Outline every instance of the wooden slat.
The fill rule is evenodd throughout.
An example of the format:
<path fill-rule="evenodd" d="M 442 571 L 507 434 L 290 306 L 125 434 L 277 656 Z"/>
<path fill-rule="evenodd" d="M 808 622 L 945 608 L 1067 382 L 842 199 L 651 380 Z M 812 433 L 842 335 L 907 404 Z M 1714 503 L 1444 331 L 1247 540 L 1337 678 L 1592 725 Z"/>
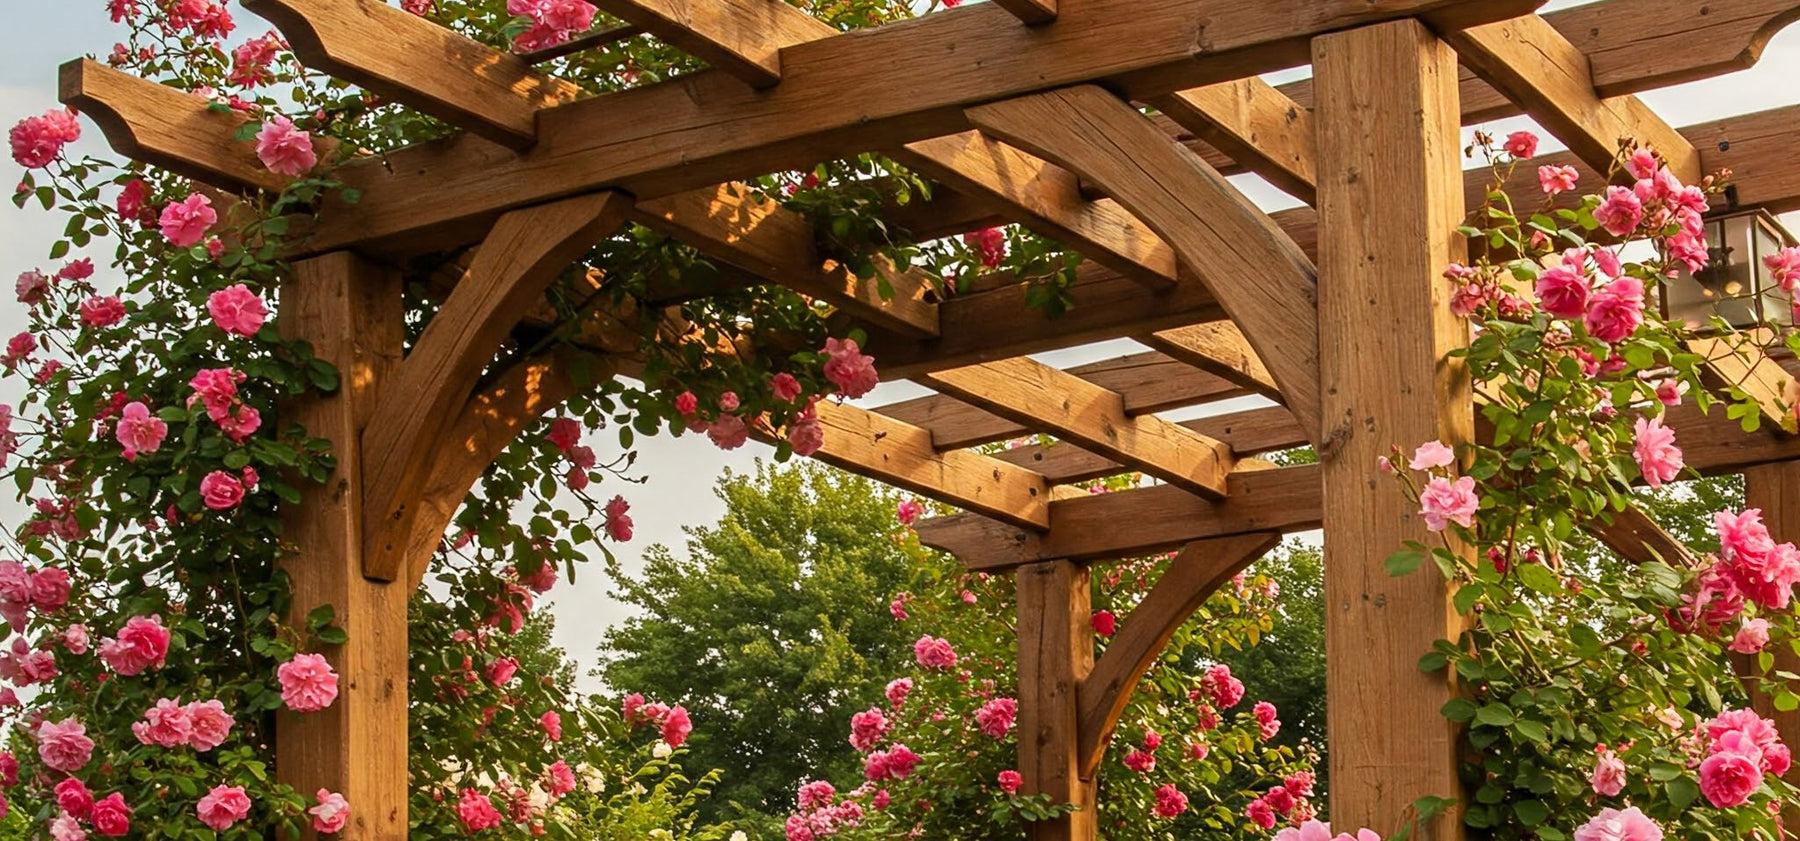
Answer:
<path fill-rule="evenodd" d="M 1302 446 L 1307 443 L 1292 415 L 1284 407 L 1264 408 L 1181 422 L 1181 426 L 1207 437 L 1222 441 L 1241 457 Z M 1056 441 L 1048 444 L 1035 444 L 996 452 L 993 457 L 1042 473 L 1052 483 L 1076 483 L 1129 472 L 1124 465 L 1065 442 Z"/>
<path fill-rule="evenodd" d="M 1027 824 L 1027 841 L 1095 841 L 1097 836 L 1096 781 L 1082 776 L 1079 760 L 1079 687 L 1094 667 L 1091 621 L 1091 576 L 1085 567 L 1065 561 L 1051 561 L 1020 568 L 1016 574 L 1019 696 L 1018 713 L 1018 768 L 1025 779 L 1021 794 L 1047 794 L 1051 802 L 1076 804 L 1078 810 L 1049 821 Z"/>
<path fill-rule="evenodd" d="M 618 187 L 643 200 L 775 171 L 809 167 L 817 161 L 968 130 L 965 107 L 1058 86 L 1101 80 L 1128 96 L 1139 97 L 1233 79 L 1303 63 L 1307 40 L 1320 32 L 1450 9 L 1461 9 L 1489 21 L 1532 12 L 1543 0 L 1273 0 L 1083 0 L 1045 27 L 1020 27 L 1003 8 L 979 3 L 849 35 L 798 44 L 782 51 L 782 84 L 761 92 L 724 73 L 709 72 L 571 103 L 541 115 L 541 142 L 525 155 L 504 158 L 456 141 L 429 143 L 389 155 L 381 164 L 341 169 L 341 179 L 364 194 L 354 207 L 329 205 L 311 243 L 318 250 L 357 242 L 372 247 L 448 247 L 458 238 L 477 239 L 485 225 L 506 209 L 601 187 Z"/>
<path fill-rule="evenodd" d="M 1072 442 L 1193 492 L 1212 497 L 1223 495 L 1226 477 L 1236 462 L 1228 447 L 1153 415 L 1129 415 L 1121 396 L 1073 375 L 1024 357 L 937 372 L 922 377 L 923 382 L 988 411 Z"/>
<path fill-rule="evenodd" d="M 1309 111 L 1261 79 L 1251 77 L 1151 98 L 1148 103 L 1202 140 L 1296 198 L 1312 205 L 1316 195 L 1316 165 L 1315 132 Z"/>
<path fill-rule="evenodd" d="M 999 6 L 1005 9 L 1026 24 L 1042 24 L 1056 20 L 1058 7 L 1057 0 L 992 0 Z"/>
<path fill-rule="evenodd" d="M 938 335 L 938 307 L 926 299 L 932 287 L 918 270 L 896 271 L 888 266 L 885 279 L 895 292 L 891 298 L 882 297 L 879 278 L 859 278 L 839 263 L 820 256 L 814 224 L 802 215 L 758 196 L 742 185 L 727 184 L 639 203 L 631 218 L 723 262 L 730 263 L 768 281 L 829 302 L 864 323 L 918 339 Z"/>
<path fill-rule="evenodd" d="M 646 30 L 641 27 L 630 25 L 621 25 L 591 32 L 571 39 L 561 44 L 533 51 L 516 54 L 528 64 L 535 65 L 571 55 L 609 45 L 645 34 Z"/>
<path fill-rule="evenodd" d="M 1637 506 L 1631 506 L 1620 512 L 1608 512 L 1603 518 L 1584 523 L 1584 530 L 1627 561 L 1638 564 L 1660 562 L 1676 566 L 1691 565 L 1694 560 L 1686 545 L 1673 537 Z"/>
<path fill-rule="evenodd" d="M 1319 161 L 1319 374 L 1325 390 L 1320 452 L 1325 539 L 1327 664 L 1333 819 L 1349 826 L 1387 826 L 1410 807 L 1418 791 L 1458 792 L 1461 739 L 1456 727 L 1437 711 L 1457 693 L 1444 675 L 1420 672 L 1417 658 L 1440 638 L 1456 638 L 1460 621 L 1443 576 L 1431 565 L 1406 577 L 1390 577 L 1383 562 L 1409 539 L 1438 545 L 1409 501 L 1377 476 L 1374 465 L 1393 448 L 1439 439 L 1453 446 L 1473 440 L 1473 398 L 1467 369 L 1446 355 L 1469 342 L 1469 324 L 1452 313 L 1441 275 L 1444 266 L 1467 259 L 1463 238 L 1454 231 L 1464 216 L 1455 52 L 1418 21 L 1401 21 L 1326 36 L 1314 41 Z M 1420 827 L 1421 837 L 1451 841 L 1464 837 L 1460 811 L 1454 807 Z M 1449 551 L 1468 558 L 1475 550 L 1452 539 Z M 1392 722 L 1415 722 L 1397 739 Z"/>
<path fill-rule="evenodd" d="M 962 449 L 937 453 L 926 430 L 849 405 L 824 402 L 817 405 L 818 417 L 825 434 L 825 446 L 814 456 L 823 462 L 971 511 L 976 511 L 1018 528 L 1041 529 L 1047 526 L 1051 487 L 1040 474 Z"/>
<path fill-rule="evenodd" d="M 782 80 L 782 48 L 835 36 L 838 31 L 782 0 L 596 0 L 597 6 L 756 88 L 768 88 Z"/>
<path fill-rule="evenodd" d="M 404 103 L 489 140 L 517 149 L 528 148 L 537 141 L 537 113 L 543 109 L 575 101 L 584 93 L 576 84 L 542 73 L 517 56 L 494 49 L 415 15 L 376 0 L 244 0 L 244 7 L 276 24 L 305 65 L 354 83 L 395 102 Z"/>
<path fill-rule="evenodd" d="M 1800 418 L 1795 414 L 1800 405 L 1800 382 L 1767 354 L 1757 342 L 1741 336 L 1696 338 L 1688 340 L 1688 349 L 1705 358 L 1705 366 L 1715 388 L 1735 389 L 1755 400 L 1767 422 L 1790 434 L 1800 431 Z"/>
<path fill-rule="evenodd" d="M 1136 110 L 1098 87 L 1082 86 L 970 109 L 969 117 L 985 131 L 1058 163 L 1094 181 L 1158 233 L 1203 279 L 1280 383 L 1285 402 L 1307 428 L 1317 428 L 1320 411 L 1314 268 L 1309 260 L 1279 228 L 1218 173 L 1184 147 L 1170 141 Z"/>
<path fill-rule="evenodd" d="M 417 503 L 444 431 L 454 420 L 454 409 L 464 405 L 503 341 L 554 280 L 574 260 L 622 224 L 631 200 L 617 193 L 598 193 L 507 214 L 479 249 L 466 276 L 440 308 L 379 398 L 375 417 L 361 439 L 368 468 L 365 476 L 364 573 L 375 580 L 393 581 L 406 572 L 405 554 L 419 510 Z"/>
<path fill-rule="evenodd" d="M 1606 171 L 1617 157 L 1623 141 L 1633 139 L 1650 146 L 1665 158 L 1673 174 L 1689 185 L 1702 178 L 1700 155 L 1690 142 L 1631 94 L 1603 99 L 1596 92 L 1588 57 L 1542 18 L 1532 15 L 1445 34 L 1448 41 L 1458 52 L 1462 62 L 1534 116 L 1548 132 L 1564 142 L 1573 153 L 1598 170 Z"/>
<path fill-rule="evenodd" d="M 1220 321 L 1154 332 L 1139 340 L 1174 358 L 1231 381 L 1251 391 L 1280 402 L 1284 399 L 1276 382 L 1239 328 L 1230 321 Z"/>
<path fill-rule="evenodd" d="M 904 145 L 892 153 L 897 161 L 962 194 L 993 202 L 1010 219 L 1078 251 L 1101 264 L 1154 288 L 1168 288 L 1178 280 L 1175 254 L 1152 231 L 1111 200 L 1089 201 L 1082 196 L 1077 176 L 1043 160 L 973 131 Z"/>
<path fill-rule="evenodd" d="M 1120 627 L 1096 665 L 1079 687 L 1079 766 L 1084 777 L 1095 777 L 1116 725 L 1142 676 L 1168 645 L 1176 632 L 1211 595 L 1280 542 L 1281 533 L 1266 532 L 1196 542 L 1188 545 L 1166 565 L 1165 571 L 1137 606 L 1120 623 Z"/>

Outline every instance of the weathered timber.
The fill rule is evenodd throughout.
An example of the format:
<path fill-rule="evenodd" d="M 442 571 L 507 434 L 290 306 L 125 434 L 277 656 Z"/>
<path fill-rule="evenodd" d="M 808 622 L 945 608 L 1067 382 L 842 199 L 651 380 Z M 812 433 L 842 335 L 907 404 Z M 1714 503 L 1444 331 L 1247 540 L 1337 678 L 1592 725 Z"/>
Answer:
<path fill-rule="evenodd" d="M 1138 340 L 1174 358 L 1238 384 L 1248 390 L 1279 402 L 1285 401 L 1277 382 L 1236 325 L 1229 321 L 1219 321 L 1154 332 Z"/>
<path fill-rule="evenodd" d="M 1085 567 L 1066 561 L 1050 561 L 1021 568 L 1015 573 L 1018 611 L 1017 636 L 1019 769 L 1024 778 L 1023 794 L 1047 794 L 1054 803 L 1074 803 L 1078 810 L 1049 821 L 1027 823 L 1028 841 L 1093 841 L 1097 837 L 1096 782 L 1082 776 L 1079 757 L 1079 687 L 1094 667 L 1089 572 Z"/>
<path fill-rule="evenodd" d="M 1315 131 L 1309 111 L 1259 78 L 1246 78 L 1151 98 L 1147 102 L 1175 122 L 1240 165 L 1310 205 L 1316 198 L 1316 166 Z"/>
<path fill-rule="evenodd" d="M 756 88 L 767 88 L 779 82 L 782 76 L 781 49 L 837 35 L 837 30 L 782 0 L 598 0 L 597 6 Z"/>

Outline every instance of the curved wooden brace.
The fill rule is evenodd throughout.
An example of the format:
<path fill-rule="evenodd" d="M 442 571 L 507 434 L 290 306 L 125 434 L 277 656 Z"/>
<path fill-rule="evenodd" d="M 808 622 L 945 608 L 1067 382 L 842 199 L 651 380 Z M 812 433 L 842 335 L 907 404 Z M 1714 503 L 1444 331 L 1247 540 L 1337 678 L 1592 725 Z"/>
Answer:
<path fill-rule="evenodd" d="M 837 35 L 839 31 L 782 0 L 598 0 L 604 10 L 758 89 L 770 87 L 781 81 L 781 50 L 787 47 Z"/>
<path fill-rule="evenodd" d="M 1231 578 L 1280 542 L 1280 532 L 1263 532 L 1189 543 L 1169 564 L 1166 571 L 1139 605 L 1122 621 L 1121 628 L 1089 675 L 1080 683 L 1078 691 L 1079 759 L 1083 779 L 1095 776 L 1114 729 L 1141 677 L 1183 624 L 1205 601 Z"/>
<path fill-rule="evenodd" d="M 406 553 L 420 496 L 443 431 L 456 420 L 452 413 L 465 403 L 507 333 L 520 322 L 562 270 L 622 223 L 631 203 L 629 197 L 608 190 L 509 213 L 498 222 L 477 253 L 465 277 L 451 293 L 383 392 L 361 441 L 365 459 L 364 574 L 372 579 L 393 581 L 406 570 Z"/>
<path fill-rule="evenodd" d="M 1164 238 L 1188 268 L 1199 273 L 1273 374 L 1289 407 L 1306 429 L 1318 429 L 1321 415 L 1317 334 L 1316 269 L 1292 239 L 1194 152 L 1170 138 L 1138 110 L 1097 86 L 1085 85 L 1017 98 L 969 109 L 966 115 L 981 130 L 1060 165 L 1095 183 Z"/>
<path fill-rule="evenodd" d="M 1793 0 L 1718 0 L 1704 4 L 1704 14 L 1696 14 L 1696 5 L 1665 0 L 1616 0 L 1561 10 L 1544 16 L 1589 57 L 1595 86 L 1601 96 L 1614 96 L 1704 79 L 1752 67 L 1760 60 L 1764 48 L 1777 33 L 1800 19 L 1800 3 Z M 1648 56 L 1669 56 L 1670 62 L 1647 61 Z"/>
<path fill-rule="evenodd" d="M 517 149 L 529 148 L 537 141 L 537 111 L 575 100 L 584 93 L 576 84 L 542 73 L 518 57 L 491 48 L 423 18 L 374 0 L 244 0 L 244 7 L 276 24 L 304 64 L 354 83 L 391 100 L 404 103 L 495 142 Z"/>

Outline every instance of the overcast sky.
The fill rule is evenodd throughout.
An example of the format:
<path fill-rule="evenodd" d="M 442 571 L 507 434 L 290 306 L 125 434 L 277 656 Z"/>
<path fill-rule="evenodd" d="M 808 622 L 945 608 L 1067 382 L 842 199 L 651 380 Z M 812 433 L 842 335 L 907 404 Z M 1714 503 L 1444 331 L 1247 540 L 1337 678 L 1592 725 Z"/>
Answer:
<path fill-rule="evenodd" d="M 18 118 L 55 106 L 57 65 L 84 54 L 104 54 L 118 37 L 105 12 L 105 0 L 0 0 L 8 26 L 0 27 L 0 121 L 9 126 Z M 734 453 L 721 453 L 699 438 L 641 440 L 638 472 L 647 483 L 620 489 L 632 500 L 637 539 L 618 553 L 631 566 L 643 548 L 655 542 L 682 546 L 681 526 L 713 522 L 723 511 L 710 486 L 725 469 L 744 470 L 771 450 L 753 443 Z M 1645 94 L 1643 98 L 1673 125 L 1682 126 L 1733 115 L 1800 103 L 1800 26 L 1778 35 L 1757 67 L 1742 73 Z M 598 568 L 590 568 L 577 584 L 554 592 L 552 604 L 559 621 L 558 642 L 584 663 L 593 661 L 592 653 L 604 629 L 624 616 L 624 611 L 605 596 L 609 588 Z M 7 281 L 26 269 L 49 265 L 44 253 L 63 225 L 51 214 L 0 207 L 0 280 Z M 1059 366 L 1110 357 L 1141 349 L 1127 341 L 1041 357 Z M 0 338 L 21 330 L 25 319 L 9 293 L 0 300 Z M 871 406 L 919 395 L 923 390 L 904 384 L 889 384 L 861 402 Z M 1240 178 L 1244 189 L 1271 210 L 1296 204 L 1282 194 Z M 89 123 L 78 150 L 108 157 L 98 131 Z M 256 17 L 234 6 L 241 34 L 256 34 L 267 28 Z M 0 163 L 0 183 L 10 184 L 19 171 L 8 158 Z M 15 526 L 23 509 L 15 505 L 4 507 L 7 528 Z M 111 247 L 103 245 L 88 252 L 103 266 L 108 261 Z M 1509 131 L 1528 122 L 1509 121 L 1489 128 Z M 1546 9 L 1580 4 L 1571 0 L 1553 0 Z M 1225 408 L 1234 409 L 1256 404 L 1235 400 Z M 611 436 L 599 436 L 593 442 L 600 450 Z M 1788 224 L 1800 231 L 1800 218 L 1789 217 Z M 0 390 L 2 401 L 16 393 Z M 1171 413 L 1177 419 L 1198 413 Z M 1546 137 L 1546 150 L 1557 147 Z"/>

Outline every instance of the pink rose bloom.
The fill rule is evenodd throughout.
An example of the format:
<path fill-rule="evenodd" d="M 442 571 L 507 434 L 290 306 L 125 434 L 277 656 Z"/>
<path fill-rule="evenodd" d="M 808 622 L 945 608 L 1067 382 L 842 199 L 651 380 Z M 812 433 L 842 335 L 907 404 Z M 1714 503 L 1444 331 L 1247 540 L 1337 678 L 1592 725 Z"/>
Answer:
<path fill-rule="evenodd" d="M 1515 159 L 1527 159 L 1535 156 L 1539 141 L 1536 135 L 1528 131 L 1514 132 L 1508 136 L 1503 146 L 1504 150 Z"/>
<path fill-rule="evenodd" d="M 885 695 L 891 706 L 895 709 L 899 709 L 904 703 L 914 685 L 913 681 L 908 678 L 899 678 L 890 682 L 885 689 Z"/>
<path fill-rule="evenodd" d="M 85 625 L 77 624 L 68 627 L 63 634 L 63 644 L 73 655 L 80 656 L 86 653 L 90 645 L 90 639 L 88 630 Z"/>
<path fill-rule="evenodd" d="M 1149 752 L 1137 749 L 1133 749 L 1122 758 L 1121 763 L 1129 769 L 1137 773 L 1147 773 L 1155 768 L 1156 761 L 1153 755 Z"/>
<path fill-rule="evenodd" d="M 136 221 L 142 218 L 146 200 L 150 197 L 149 185 L 141 179 L 135 179 L 125 185 L 116 201 L 116 210 L 122 218 L 128 221 Z"/>
<path fill-rule="evenodd" d="M 1627 338 L 1643 323 L 1644 289 L 1641 279 L 1625 277 L 1613 281 L 1593 295 L 1584 322 L 1590 335 L 1602 341 L 1615 344 Z"/>
<path fill-rule="evenodd" d="M 277 677 L 281 686 L 283 700 L 290 710 L 301 713 L 317 712 L 330 706 L 336 699 L 338 692 L 338 676 L 323 655 L 312 653 L 303 653 L 278 668 Z"/>
<path fill-rule="evenodd" d="M 196 806 L 196 813 L 202 823 L 217 832 L 222 832 L 248 816 L 252 804 L 244 789 L 238 786 L 219 785 L 202 797 Z"/>
<path fill-rule="evenodd" d="M 206 407 L 217 422 L 218 416 L 228 411 L 237 398 L 237 384 L 247 379 L 245 375 L 235 369 L 227 368 L 201 369 L 190 381 L 189 386 L 196 392 L 189 400 L 190 407 L 194 399 L 199 399 Z"/>
<path fill-rule="evenodd" d="M 722 394 L 719 401 L 719 408 L 725 412 L 734 412 L 740 407 L 740 401 L 735 392 L 727 391 Z"/>
<path fill-rule="evenodd" d="M 888 728 L 889 723 L 885 715 L 877 708 L 872 708 L 855 714 L 850 718 L 852 731 L 849 737 L 849 741 L 853 748 L 860 752 L 866 753 L 873 749 Z"/>
<path fill-rule="evenodd" d="M 1253 716 L 1258 723 L 1262 739 L 1267 740 L 1273 738 L 1279 731 L 1281 724 L 1278 718 L 1277 708 L 1271 703 L 1264 701 L 1256 704 L 1253 708 Z"/>
<path fill-rule="evenodd" d="M 1095 633 L 1102 637 L 1111 638 L 1116 632 L 1116 618 L 1114 614 L 1106 610 L 1095 611 L 1091 619 L 1091 626 Z"/>
<path fill-rule="evenodd" d="M 794 453 L 801 456 L 810 456 L 821 450 L 825 442 L 825 437 L 822 426 L 815 418 L 809 417 L 790 426 L 787 439 Z"/>
<path fill-rule="evenodd" d="M 1473 478 L 1464 476 L 1453 481 L 1443 477 L 1432 478 L 1421 495 L 1421 514 L 1432 532 L 1443 532 L 1452 521 L 1465 528 L 1473 527 L 1475 514 L 1479 505 Z"/>
<path fill-rule="evenodd" d="M 1579 172 L 1574 166 L 1539 166 L 1538 173 L 1541 187 L 1546 194 L 1553 196 L 1576 189 L 1579 179 Z"/>
<path fill-rule="evenodd" d="M 1455 464 L 1455 454 L 1451 448 L 1439 441 L 1434 440 L 1422 444 L 1416 451 L 1409 464 L 1410 469 L 1421 471 L 1450 466 Z"/>
<path fill-rule="evenodd" d="M 897 519 L 903 526 L 911 526 L 919 517 L 925 513 L 925 507 L 915 498 L 909 498 L 899 503 L 896 510 Z"/>
<path fill-rule="evenodd" d="M 349 817 L 349 804 L 342 795 L 325 789 L 319 789 L 316 794 L 317 805 L 307 810 L 312 817 L 312 826 L 315 831 L 322 834 L 334 834 L 342 831 L 347 824 Z"/>
<path fill-rule="evenodd" d="M 212 209 L 210 200 L 204 195 L 196 193 L 181 202 L 171 203 L 164 210 L 160 218 L 160 228 L 164 237 L 175 246 L 185 248 L 199 244 L 205 239 L 208 232 L 218 221 L 217 213 Z"/>
<path fill-rule="evenodd" d="M 830 782 L 819 780 L 813 780 L 798 787 L 796 803 L 799 810 L 807 812 L 813 812 L 828 807 L 835 801 L 836 791 Z"/>
<path fill-rule="evenodd" d="M 1301 771 L 1286 777 L 1283 782 L 1283 786 L 1297 797 L 1302 798 L 1309 798 L 1313 796 L 1316 777 L 1312 771 Z"/>
<path fill-rule="evenodd" d="M 629 504 L 622 496 L 616 496 L 605 505 L 604 513 L 606 517 L 605 528 L 607 535 L 616 542 L 629 542 L 633 536 L 633 520 L 628 516 Z"/>
<path fill-rule="evenodd" d="M 784 402 L 793 402 L 802 394 L 802 387 L 798 380 L 790 374 L 784 372 L 775 375 L 771 380 L 771 390 L 776 398 Z"/>
<path fill-rule="evenodd" d="M 1713 805 L 1720 808 L 1730 808 L 1743 805 L 1762 784 L 1763 773 L 1756 760 L 1738 753 L 1717 753 L 1707 758 L 1700 766 L 1700 785 L 1702 792 Z"/>
<path fill-rule="evenodd" d="M 186 708 L 187 717 L 192 729 L 189 745 L 198 752 L 205 752 L 215 749 L 226 741 L 235 723 L 234 718 L 226 712 L 222 703 L 216 699 L 203 702 L 192 702 Z"/>
<path fill-rule="evenodd" d="M 54 109 L 42 115 L 24 118 L 10 130 L 9 139 L 13 158 L 20 165 L 29 169 L 46 167 L 58 157 L 66 144 L 80 138 L 80 128 L 75 110 L 71 109 Z"/>
<path fill-rule="evenodd" d="M 1251 822 L 1264 829 L 1271 829 L 1278 823 L 1278 816 L 1265 800 L 1259 798 L 1254 800 L 1247 806 L 1245 815 Z"/>
<path fill-rule="evenodd" d="M 69 601 L 71 586 L 68 573 L 58 568 L 45 568 L 30 575 L 29 582 L 31 603 L 44 613 L 53 613 L 64 607 Z"/>
<path fill-rule="evenodd" d="M 1641 200 L 1630 188 L 1614 186 L 1608 188 L 1605 201 L 1596 209 L 1595 216 L 1605 230 L 1614 236 L 1623 237 L 1631 235 L 1638 227 L 1644 218 L 1644 210 Z"/>
<path fill-rule="evenodd" d="M 975 714 L 975 720 L 980 730 L 990 738 L 1003 739 L 1011 730 L 1014 725 L 1017 713 L 1017 700 L 1010 698 L 995 698 L 985 703 Z"/>
<path fill-rule="evenodd" d="M 208 297 L 208 310 L 215 324 L 225 332 L 247 337 L 254 337 L 268 318 L 268 311 L 262 299 L 243 284 L 237 284 L 214 292 Z"/>
<path fill-rule="evenodd" d="M 1241 681 L 1233 677 L 1228 666 L 1224 664 L 1217 664 L 1207 671 L 1203 684 L 1218 709 L 1229 709 L 1241 702 L 1245 693 L 1245 688 Z"/>
<path fill-rule="evenodd" d="M 117 296 L 93 296 L 81 302 L 78 309 L 81 321 L 84 326 L 100 329 L 112 326 L 122 321 L 126 314 L 125 308 Z"/>
<path fill-rule="evenodd" d="M 8 788 L 17 785 L 19 765 L 15 756 L 10 752 L 0 752 L 0 787 Z"/>
<path fill-rule="evenodd" d="M 86 841 L 87 835 L 78 822 L 71 814 L 60 814 L 50 822 L 50 835 L 54 841 Z"/>
<path fill-rule="evenodd" d="M 716 446 L 723 450 L 734 450 L 748 441 L 748 429 L 743 420 L 735 415 L 725 414 L 707 426 L 707 435 Z"/>
<path fill-rule="evenodd" d="M 25 304 L 34 306 L 42 301 L 49 290 L 50 282 L 46 276 L 39 271 L 31 270 L 20 274 L 15 283 L 15 290 L 18 301 Z"/>
<path fill-rule="evenodd" d="M 1615 797 L 1622 791 L 1627 781 L 1627 769 L 1623 761 L 1612 751 L 1603 749 L 1598 753 L 1595 767 L 1590 776 L 1590 785 L 1595 792 L 1604 797 Z"/>
<path fill-rule="evenodd" d="M 61 810 L 79 819 L 86 819 L 91 816 L 95 801 L 92 793 L 82 781 L 70 776 L 58 783 L 54 789 L 55 802 Z"/>
<path fill-rule="evenodd" d="M 87 764 L 91 757 L 94 743 L 85 733 L 85 728 L 79 720 L 67 719 L 61 722 L 45 722 L 38 727 L 36 734 L 39 756 L 46 766 L 53 770 L 74 773 Z"/>
<path fill-rule="evenodd" d="M 500 827 L 503 816 L 496 810 L 488 797 L 473 789 L 463 789 L 457 805 L 457 814 L 467 833 L 473 833 Z"/>
<path fill-rule="evenodd" d="M 661 733 L 663 740 L 673 748 L 678 748 L 682 746 L 693 729 L 689 715 L 684 707 L 677 705 L 668 711 L 662 722 Z"/>
<path fill-rule="evenodd" d="M 428 15 L 432 10 L 435 0 L 401 0 L 401 8 L 408 12 L 422 17 Z"/>
<path fill-rule="evenodd" d="M 886 763 L 889 773 L 895 779 L 906 779 L 922 759 L 904 745 L 895 745 L 887 752 Z"/>
<path fill-rule="evenodd" d="M 1299 826 L 1286 828 L 1276 834 L 1274 841 L 1382 841 L 1378 834 L 1366 828 L 1360 829 L 1354 837 L 1344 832 L 1333 837 L 1330 825 L 1310 818 Z"/>
<path fill-rule="evenodd" d="M 308 132 L 297 129 L 290 119 L 280 116 L 276 116 L 267 121 L 256 136 L 256 152 L 260 161 L 272 172 L 298 178 L 310 171 L 318 162 Z"/>
<path fill-rule="evenodd" d="M 193 737 L 193 727 L 186 710 L 178 701 L 165 698 L 157 701 L 153 707 L 145 713 L 144 720 L 133 724 L 131 729 L 141 744 L 156 745 L 165 748 L 185 747 Z"/>
<path fill-rule="evenodd" d="M 96 830 L 101 836 L 116 837 L 126 835 L 130 830 L 130 816 L 132 811 L 125 802 L 122 794 L 115 792 L 97 802 L 92 808 L 92 819 Z"/>
<path fill-rule="evenodd" d="M 680 414 L 684 416 L 691 416 L 697 411 L 698 401 L 696 396 L 690 391 L 685 391 L 676 397 L 674 403 L 675 407 Z"/>
<path fill-rule="evenodd" d="M 139 617 L 128 620 L 115 639 L 103 640 L 99 648 L 99 657 L 120 676 L 136 676 L 148 668 L 162 666 L 169 647 L 170 633 L 160 622 L 160 617 Z"/>
<path fill-rule="evenodd" d="M 957 655 L 949 642 L 941 638 L 933 638 L 929 636 L 924 636 L 915 642 L 914 650 L 917 663 L 923 668 L 946 670 L 955 667 L 958 661 Z"/>
<path fill-rule="evenodd" d="M 513 657 L 504 657 L 493 661 L 487 668 L 487 676 L 490 683 L 496 687 L 503 687 L 512 681 L 519 668 L 519 662 Z"/>
<path fill-rule="evenodd" d="M 544 788 L 554 797 L 559 798 L 575 790 L 576 782 L 573 772 L 564 760 L 559 760 L 547 768 L 545 773 Z"/>
<path fill-rule="evenodd" d="M 546 440 L 554 446 L 558 451 L 566 454 L 579 442 L 582 432 L 582 425 L 576 420 L 569 418 L 557 418 L 552 422 L 550 431 L 546 436 Z"/>
<path fill-rule="evenodd" d="M 563 734 L 561 720 L 559 713 L 553 710 L 545 712 L 539 719 L 539 723 L 549 740 L 555 742 L 561 740 Z"/>
<path fill-rule="evenodd" d="M 1762 618 L 1749 618 L 1745 620 L 1729 646 L 1730 651 L 1748 655 L 1760 653 L 1770 640 L 1769 623 Z"/>
<path fill-rule="evenodd" d="M 841 396 L 852 399 L 864 396 L 878 384 L 879 376 L 875 368 L 873 357 L 862 354 L 854 339 L 827 339 L 824 351 L 829 358 L 824 367 L 825 376 L 836 385 Z"/>
<path fill-rule="evenodd" d="M 147 406 L 142 401 L 135 401 L 126 405 L 122 412 L 115 434 L 116 438 L 123 447 L 123 455 L 128 460 L 134 460 L 141 453 L 157 452 L 166 436 L 168 428 L 165 422 L 151 414 Z"/>
<path fill-rule="evenodd" d="M 1684 467 L 1683 452 L 1675 444 L 1676 432 L 1664 425 L 1661 418 L 1649 419 L 1639 417 L 1635 424 L 1636 443 L 1633 454 L 1647 483 L 1653 488 L 1659 488 L 1665 483 L 1677 477 Z"/>
<path fill-rule="evenodd" d="M 1772 279 L 1786 292 L 1793 294 L 1800 290 L 1800 248 L 1787 247 L 1765 258 L 1765 265 L 1770 270 Z"/>
<path fill-rule="evenodd" d="M 977 254 L 982 265 L 987 268 L 994 268 L 1000 265 L 1006 254 L 1006 244 L 1004 234 L 998 227 L 990 227 L 963 234 L 962 241 Z"/>
<path fill-rule="evenodd" d="M 1580 318 L 1586 314 L 1591 290 L 1587 278 L 1566 268 L 1559 267 L 1546 270 L 1535 283 L 1535 292 L 1544 311 L 1557 318 Z"/>
<path fill-rule="evenodd" d="M 245 494 L 243 485 L 237 477 L 225 471 L 213 471 L 203 478 L 200 485 L 201 496 L 206 507 L 213 510 L 229 510 L 240 504 Z"/>
<path fill-rule="evenodd" d="M 1171 819 L 1187 811 L 1189 805 L 1188 798 L 1171 783 L 1162 786 L 1155 791 L 1154 813 L 1160 818 Z"/>
<path fill-rule="evenodd" d="M 1018 771 L 1009 769 L 999 773 L 997 777 L 997 784 L 1002 791 L 1009 795 L 1016 794 L 1023 785 L 1023 777 Z"/>

